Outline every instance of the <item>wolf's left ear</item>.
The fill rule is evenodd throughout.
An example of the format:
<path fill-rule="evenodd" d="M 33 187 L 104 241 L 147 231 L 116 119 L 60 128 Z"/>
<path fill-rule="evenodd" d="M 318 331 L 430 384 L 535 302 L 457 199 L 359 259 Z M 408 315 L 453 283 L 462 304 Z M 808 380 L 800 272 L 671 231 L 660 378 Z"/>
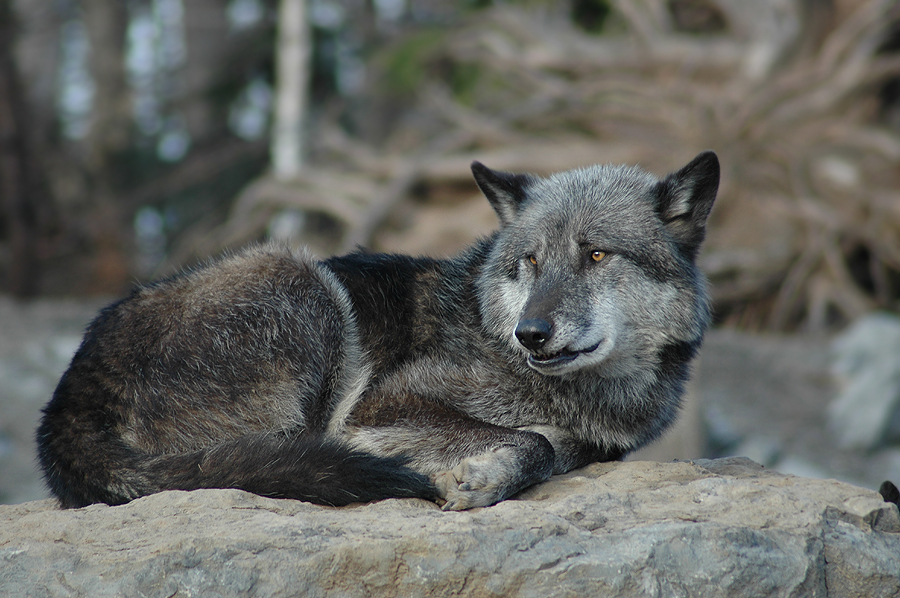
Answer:
<path fill-rule="evenodd" d="M 526 174 L 517 174 L 493 170 L 477 161 L 473 161 L 471 167 L 476 183 L 487 198 L 498 215 L 503 226 L 514 220 L 525 197 L 527 188 L 534 182 L 534 176 Z"/>
<path fill-rule="evenodd" d="M 719 161 L 715 153 L 710 150 L 701 153 L 680 170 L 667 176 L 658 183 L 656 191 L 658 196 L 657 211 L 667 228 L 691 256 L 695 255 L 705 236 L 705 225 L 717 193 L 720 175 Z"/>

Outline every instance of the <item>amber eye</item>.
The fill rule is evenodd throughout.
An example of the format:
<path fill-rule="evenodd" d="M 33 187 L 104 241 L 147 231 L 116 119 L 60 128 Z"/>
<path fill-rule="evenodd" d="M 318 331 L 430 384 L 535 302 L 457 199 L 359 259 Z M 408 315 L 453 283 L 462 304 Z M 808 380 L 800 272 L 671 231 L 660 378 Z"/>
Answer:
<path fill-rule="evenodd" d="M 527 258 L 529 262 L 533 265 L 537 265 L 537 261 L 535 256 L 533 255 L 528 255 Z"/>
<path fill-rule="evenodd" d="M 598 250 L 593 250 L 590 255 L 591 259 L 595 262 L 601 262 L 606 255 L 606 253 L 605 252 Z"/>

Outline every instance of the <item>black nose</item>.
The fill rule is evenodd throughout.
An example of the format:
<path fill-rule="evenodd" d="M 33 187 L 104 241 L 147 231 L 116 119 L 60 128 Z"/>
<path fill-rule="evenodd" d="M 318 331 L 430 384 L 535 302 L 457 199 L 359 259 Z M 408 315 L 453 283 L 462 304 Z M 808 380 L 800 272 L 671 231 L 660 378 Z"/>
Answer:
<path fill-rule="evenodd" d="M 538 352 L 551 336 L 552 332 L 552 326 L 547 320 L 537 318 L 520 320 L 515 330 L 515 335 L 519 342 L 528 350 L 534 352 Z"/>

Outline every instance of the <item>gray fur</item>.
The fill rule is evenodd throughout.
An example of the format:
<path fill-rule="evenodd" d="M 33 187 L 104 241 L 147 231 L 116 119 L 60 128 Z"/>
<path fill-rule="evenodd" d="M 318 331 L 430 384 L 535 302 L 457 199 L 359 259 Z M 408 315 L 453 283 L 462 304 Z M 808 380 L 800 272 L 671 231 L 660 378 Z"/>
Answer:
<path fill-rule="evenodd" d="M 66 507 L 101 501 L 113 504 L 167 488 L 237 487 L 264 494 L 336 504 L 395 496 L 437 498 L 448 510 L 490 505 L 534 483 L 595 460 L 616 459 L 658 437 L 675 419 L 691 361 L 710 319 L 705 282 L 694 263 L 718 183 L 718 160 L 708 151 L 662 181 L 634 167 L 598 166 L 541 177 L 504 173 L 473 163 L 475 179 L 500 217 L 501 229 L 450 261 L 359 253 L 321 261 L 274 247 L 254 248 L 141 290 L 101 313 L 47 407 L 38 434 L 39 452 L 49 485 Z"/>

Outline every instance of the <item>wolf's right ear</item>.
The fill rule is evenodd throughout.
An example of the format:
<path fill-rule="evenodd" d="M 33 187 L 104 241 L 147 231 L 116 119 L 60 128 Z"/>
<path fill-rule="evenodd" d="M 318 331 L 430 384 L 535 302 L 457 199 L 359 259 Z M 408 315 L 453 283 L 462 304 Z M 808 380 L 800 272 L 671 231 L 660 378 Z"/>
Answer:
<path fill-rule="evenodd" d="M 691 255 L 695 255 L 705 236 L 706 221 L 716 198 L 720 176 L 720 166 L 716 154 L 710 150 L 701 153 L 680 170 L 665 177 L 657 186 L 657 212 L 665 225 L 684 249 Z"/>
<path fill-rule="evenodd" d="M 475 181 L 498 215 L 503 226 L 514 220 L 525 197 L 527 188 L 534 182 L 534 176 L 526 174 L 517 174 L 493 170 L 477 161 L 473 161 L 471 167 Z"/>

